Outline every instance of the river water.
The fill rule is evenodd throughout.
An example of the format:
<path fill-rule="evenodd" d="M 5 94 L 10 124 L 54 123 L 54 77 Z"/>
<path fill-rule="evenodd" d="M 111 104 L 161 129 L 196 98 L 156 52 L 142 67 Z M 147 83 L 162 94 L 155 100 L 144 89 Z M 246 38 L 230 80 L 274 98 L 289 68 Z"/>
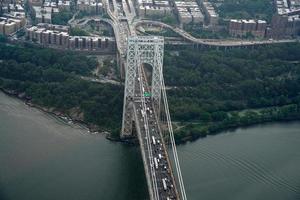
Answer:
<path fill-rule="evenodd" d="M 27 106 L 23 102 L 0 93 L 0 200 L 119 200 L 142 200 L 148 198 L 147 189 L 139 148 L 108 141 L 101 135 L 92 135 L 84 128 L 74 125 L 69 125 L 54 117 Z M 188 199 L 193 200 L 242 200 L 300 200 L 300 121 L 292 123 L 275 123 L 242 129 L 201 139 L 178 147 L 178 153 L 180 158 Z"/>

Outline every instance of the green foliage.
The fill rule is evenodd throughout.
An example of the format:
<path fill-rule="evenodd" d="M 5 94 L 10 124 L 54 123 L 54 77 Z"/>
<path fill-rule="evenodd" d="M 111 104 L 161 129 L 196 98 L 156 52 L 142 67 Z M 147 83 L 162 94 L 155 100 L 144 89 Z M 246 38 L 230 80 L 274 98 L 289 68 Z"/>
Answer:
<path fill-rule="evenodd" d="M 112 60 L 104 60 L 103 63 L 102 68 L 101 66 L 100 72 L 102 75 L 107 76 L 110 71 L 111 73 L 111 71 L 113 68 L 114 67 L 112 62 L 110 61 Z"/>
<path fill-rule="evenodd" d="M 62 52 L 56 51 L 49 49 L 39 48 L 33 47 L 35 48 L 26 48 L 15 46 L 7 46 L 3 44 L 0 44 L 0 59 L 8 60 L 9 62 L 33 64 L 37 66 L 42 69 L 51 66 L 52 69 L 60 69 L 66 72 L 83 75 L 87 75 L 91 73 L 89 72 L 96 67 L 97 63 L 95 59 L 79 55 L 75 55 L 74 53 L 70 52 Z M 24 69 L 20 66 L 20 70 L 24 70 L 20 73 L 26 73 L 29 68 Z"/>
<path fill-rule="evenodd" d="M 25 36 L 25 32 L 22 28 L 21 30 L 19 30 L 16 34 L 17 37 L 21 37 Z"/>
<path fill-rule="evenodd" d="M 57 13 L 53 13 L 52 22 L 54 24 L 63 25 L 67 25 L 68 21 L 72 18 L 73 14 L 71 11 L 65 10 L 63 10 Z"/>
<path fill-rule="evenodd" d="M 47 49 L 38 49 L 7 46 L 0 44 L 0 58 L 3 62 L 0 62 L 0 87 L 8 90 L 12 90 L 18 93 L 25 93 L 26 97 L 31 99 L 32 102 L 38 105 L 58 110 L 70 114 L 74 110 L 83 114 L 85 122 L 95 124 L 106 129 L 116 129 L 120 126 L 122 107 L 122 97 L 123 87 L 107 84 L 100 84 L 87 81 L 81 79 L 80 75 L 89 75 L 91 70 L 95 68 L 97 63 L 94 59 L 76 55 L 72 53 L 63 53 Z"/>
<path fill-rule="evenodd" d="M 262 109 L 274 107 L 280 109 L 284 106 L 295 105 L 300 104 L 300 43 L 275 45 L 253 49 L 234 49 L 225 51 L 217 50 L 203 50 L 199 51 L 190 49 L 173 52 L 165 52 L 164 69 L 164 75 L 167 86 L 173 86 L 168 92 L 171 114 L 173 120 L 187 123 L 194 122 L 203 124 L 200 128 L 207 127 L 209 132 L 215 132 L 227 128 L 234 127 L 268 121 L 263 114 L 252 112 L 241 112 L 242 110 L 255 109 Z M 290 119 L 293 112 L 285 111 L 284 115 L 280 112 L 274 112 L 270 117 L 272 121 Z M 185 128 L 179 132 L 179 135 L 186 136 L 191 134 L 189 128 Z M 300 115 L 293 115 L 292 119 L 298 119 Z M 202 130 L 200 134 L 207 131 Z"/>
<path fill-rule="evenodd" d="M 177 24 L 177 20 L 173 14 L 168 14 L 170 15 L 166 15 L 162 17 L 163 16 L 155 15 L 150 15 L 144 16 L 147 18 L 158 21 L 162 21 L 163 22 L 171 25 L 175 25 Z"/>
<path fill-rule="evenodd" d="M 7 41 L 7 37 L 4 35 L 0 34 L 0 42 L 2 43 Z"/>
<path fill-rule="evenodd" d="M 228 32 L 228 31 L 224 29 L 217 31 L 213 31 L 202 29 L 204 28 L 200 26 L 190 25 L 186 25 L 185 28 L 185 30 L 195 37 L 209 39 L 222 39 L 231 37 Z"/>
<path fill-rule="evenodd" d="M 297 49 L 300 45 L 298 44 L 276 45 L 269 47 L 261 47 L 253 50 L 245 49 L 236 49 L 225 51 L 221 51 L 211 50 L 202 52 L 186 50 L 180 51 L 178 56 L 166 52 L 165 57 L 164 66 L 166 82 L 167 86 L 178 86 L 169 91 L 171 106 L 175 117 L 179 119 L 198 119 L 200 110 L 212 113 L 219 111 L 239 110 L 249 108 L 255 108 L 288 104 L 296 100 L 300 91 L 300 72 L 299 63 L 290 61 L 299 61 L 300 57 L 300 53 Z"/>
<path fill-rule="evenodd" d="M 79 11 L 79 12 L 76 16 L 75 18 L 78 19 L 84 18 L 84 17 L 92 15 L 88 12 L 86 11 Z"/>
<path fill-rule="evenodd" d="M 273 13 L 273 6 L 272 1 L 268 0 L 225 0 L 219 8 L 219 12 L 221 17 L 228 18 L 247 19 L 251 18 L 264 19 L 270 21 L 271 18 Z"/>
<path fill-rule="evenodd" d="M 178 37 L 179 35 L 173 31 L 169 29 L 159 29 L 155 30 L 145 30 L 145 33 L 150 35 L 154 35 L 158 36 L 156 35 L 167 37 Z"/>
<path fill-rule="evenodd" d="M 225 129 L 230 129 L 242 126 L 247 126 L 255 124 L 260 123 L 275 121 L 282 121 L 300 119 L 300 104 L 291 104 L 280 107 L 265 108 L 258 111 L 247 111 L 242 114 L 238 112 L 232 112 L 228 113 L 224 119 L 216 122 L 211 122 L 203 124 L 204 123 L 197 123 L 189 124 L 175 133 L 175 138 L 178 143 L 182 142 L 188 139 L 190 140 L 194 140 L 200 137 L 204 137 L 211 134 L 214 134 Z"/>
<path fill-rule="evenodd" d="M 173 16 L 175 15 L 168 15 L 164 16 L 161 20 L 163 22 L 167 24 L 174 25 L 178 24 L 177 23 L 177 21 L 175 17 Z"/>
<path fill-rule="evenodd" d="M 73 36 L 89 36 L 89 33 L 82 29 L 77 27 L 71 27 L 70 30 L 70 35 Z"/>
<path fill-rule="evenodd" d="M 167 91 L 169 100 L 172 118 L 175 121 L 179 121 L 185 126 L 176 131 L 176 141 L 182 141 L 188 139 L 194 139 L 215 133 L 221 130 L 264 122 L 296 119 L 300 119 L 300 43 L 267 46 L 254 49 L 234 49 L 225 51 L 217 50 L 202 50 L 188 49 L 175 52 L 165 51 L 164 74 L 166 85 L 172 88 Z M 70 114 L 74 109 L 83 114 L 86 122 L 95 124 L 113 131 L 113 137 L 118 137 L 122 113 L 123 88 L 119 86 L 89 82 L 81 79 L 82 75 L 86 76 L 98 65 L 95 59 L 77 55 L 69 52 L 60 52 L 47 49 L 41 49 L 29 47 L 22 47 L 0 44 L 0 87 L 20 93 L 25 93 L 34 103 L 47 107 L 52 107 Z M 107 74 L 112 67 L 110 61 L 105 61 L 102 73 Z"/>

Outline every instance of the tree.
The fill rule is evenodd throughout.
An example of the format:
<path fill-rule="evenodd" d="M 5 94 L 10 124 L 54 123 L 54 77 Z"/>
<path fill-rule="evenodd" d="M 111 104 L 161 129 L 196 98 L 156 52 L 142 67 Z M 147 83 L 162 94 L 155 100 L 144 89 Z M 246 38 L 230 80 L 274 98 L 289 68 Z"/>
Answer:
<path fill-rule="evenodd" d="M 68 21 L 72 18 L 73 15 L 72 12 L 71 12 L 67 10 L 63 10 L 57 13 L 53 13 L 52 18 L 52 23 L 54 24 L 63 25 L 67 25 Z"/>

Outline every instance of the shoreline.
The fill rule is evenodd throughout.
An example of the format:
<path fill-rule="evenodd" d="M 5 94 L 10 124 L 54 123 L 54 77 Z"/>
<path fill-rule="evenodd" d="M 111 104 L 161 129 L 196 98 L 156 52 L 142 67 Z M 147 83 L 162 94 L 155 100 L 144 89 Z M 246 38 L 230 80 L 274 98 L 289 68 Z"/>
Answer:
<path fill-rule="evenodd" d="M 58 118 L 62 120 L 67 124 L 75 124 L 83 127 L 87 129 L 89 133 L 93 135 L 100 134 L 104 135 L 106 139 L 115 142 L 120 142 L 129 145 L 136 145 L 137 143 L 136 139 L 131 139 L 123 140 L 119 138 L 112 137 L 110 132 L 106 130 L 101 130 L 101 128 L 94 124 L 89 124 L 81 120 L 75 119 L 70 116 L 62 111 L 55 110 L 55 108 L 48 108 L 32 103 L 30 97 L 25 96 L 25 94 L 19 93 L 15 91 L 2 88 L 0 88 L 0 91 L 6 95 L 11 97 L 16 98 L 24 102 L 27 106 L 35 108 L 44 113 L 49 114 Z M 300 118 L 289 118 L 291 119 L 272 120 L 259 122 L 250 124 L 233 124 L 230 126 L 208 131 L 209 132 L 200 132 L 200 130 L 198 135 L 194 136 L 190 134 L 186 134 L 182 137 L 176 139 L 176 133 L 175 136 L 175 140 L 178 145 L 196 141 L 196 140 L 204 138 L 208 136 L 221 134 L 222 132 L 233 131 L 240 128 L 244 128 L 268 123 L 279 122 L 287 122 L 298 121 Z"/>
<path fill-rule="evenodd" d="M 0 88 L 0 92 L 3 92 L 3 94 L 7 95 L 7 96 L 21 100 L 25 105 L 36 109 L 44 113 L 51 115 L 60 119 L 64 121 L 64 123 L 69 124 L 74 124 L 78 125 L 87 129 L 89 133 L 93 135 L 100 134 L 104 135 L 106 139 L 116 142 L 123 142 L 119 139 L 111 137 L 111 133 L 109 131 L 105 131 L 101 130 L 98 126 L 93 124 L 89 124 L 81 120 L 78 120 L 73 118 L 65 113 L 61 111 L 58 111 L 54 109 L 48 108 L 32 103 L 30 98 L 23 95 L 15 91 L 2 88 Z"/>
<path fill-rule="evenodd" d="M 209 136 L 215 136 L 221 134 L 225 134 L 228 132 L 233 132 L 237 130 L 238 129 L 244 129 L 254 127 L 256 126 L 269 124 L 276 123 L 290 123 L 300 121 L 300 119 L 290 119 L 288 120 L 278 120 L 268 121 L 257 123 L 250 124 L 246 125 L 241 125 L 233 126 L 215 131 L 210 132 L 202 135 L 198 135 L 198 136 L 194 138 L 192 135 L 187 135 L 182 138 L 181 139 L 176 141 L 177 146 L 178 145 L 183 144 L 183 145 L 190 142 L 195 142 L 200 139 L 203 139 Z"/>
<path fill-rule="evenodd" d="M 234 131 L 241 128 L 247 128 L 270 123 L 286 123 L 296 121 L 300 121 L 300 115 L 293 115 L 293 113 L 291 114 L 281 118 L 275 118 L 263 119 L 255 121 L 244 123 L 241 122 L 243 121 L 236 121 L 226 125 L 222 124 L 221 126 L 222 122 L 213 122 L 205 124 L 193 126 L 193 125 L 187 128 L 185 127 L 181 130 L 185 131 L 185 134 L 180 134 L 180 130 L 178 131 L 177 140 L 175 136 L 176 143 L 180 144 L 184 144 L 188 142 L 193 142 L 199 139 L 204 138 L 208 136 L 211 136 L 221 134 L 230 131 Z M 194 129 L 195 131 L 195 127 L 201 129 L 197 129 L 197 134 L 195 134 Z M 279 107 L 278 110 L 281 108 L 283 107 Z M 264 108 L 267 109 L 269 108 Z M 189 122 L 184 122 L 187 123 Z"/>

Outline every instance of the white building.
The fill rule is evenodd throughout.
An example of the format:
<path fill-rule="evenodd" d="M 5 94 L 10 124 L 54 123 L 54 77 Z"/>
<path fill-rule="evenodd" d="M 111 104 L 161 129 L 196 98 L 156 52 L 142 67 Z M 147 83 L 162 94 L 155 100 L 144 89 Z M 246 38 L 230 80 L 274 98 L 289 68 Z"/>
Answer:
<path fill-rule="evenodd" d="M 138 0 L 138 12 L 141 17 L 147 17 L 156 16 L 161 17 L 172 14 L 172 10 L 168 1 L 164 0 Z"/>
<path fill-rule="evenodd" d="M 140 6 L 139 9 L 139 14 L 141 17 L 145 17 L 150 16 L 148 17 L 154 16 L 158 16 L 162 17 L 163 16 L 169 15 L 173 12 L 172 11 L 170 7 L 151 6 L 147 5 L 148 6 Z"/>

